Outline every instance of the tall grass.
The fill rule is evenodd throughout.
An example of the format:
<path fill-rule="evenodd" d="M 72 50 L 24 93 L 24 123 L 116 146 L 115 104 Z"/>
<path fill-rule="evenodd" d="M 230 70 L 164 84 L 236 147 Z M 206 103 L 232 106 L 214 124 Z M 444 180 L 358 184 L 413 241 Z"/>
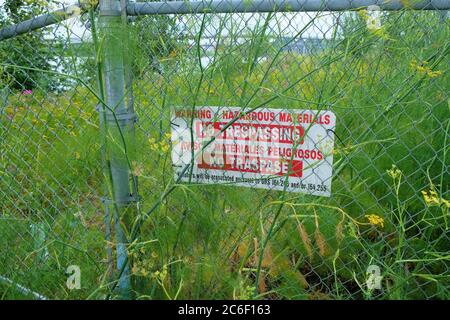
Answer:
<path fill-rule="evenodd" d="M 187 36 L 165 47 L 163 37 L 149 49 L 171 47 L 169 54 L 158 59 L 159 69 L 152 66 L 140 70 L 133 87 L 138 123 L 135 149 L 139 151 L 130 164 L 131 170 L 138 179 L 142 199 L 138 205 L 143 213 L 127 231 L 130 238 L 129 254 L 136 299 L 208 298 L 333 299 L 448 298 L 449 291 L 448 152 L 450 107 L 448 100 L 450 27 L 435 14 L 404 11 L 383 16 L 382 31 L 370 32 L 366 27 L 363 15 L 344 16 L 344 27 L 333 33 L 325 48 L 305 55 L 285 50 L 288 46 L 272 40 L 280 14 L 261 15 L 246 41 L 238 41 L 244 32 L 229 15 L 205 16 L 191 25 L 194 41 Z M 49 296 L 60 298 L 102 298 L 109 294 L 105 247 L 115 245 L 104 241 L 103 206 L 100 200 L 103 190 L 98 115 L 92 111 L 99 99 L 81 84 L 72 90 L 59 95 L 35 90 L 32 95 L 13 94 L 1 115 L 0 201 L 1 205 L 0 232 L 2 237 L 0 274 Z M 174 179 L 170 151 L 170 106 L 196 107 L 204 105 L 241 106 L 247 111 L 259 107 L 333 110 L 337 118 L 332 196 L 328 198 L 224 185 L 181 184 Z M 82 291 L 69 291 L 65 286 L 65 268 L 72 263 L 80 265 L 82 272 Z M 215 46 L 210 65 L 202 66 L 201 36 L 215 28 Z M 382 290 L 368 290 L 366 270 L 371 265 L 379 265 L 383 275 Z M 21 296 L 11 287 L 2 283 L 0 290 L 4 299 Z M 30 224 L 45 229 L 45 240 L 37 243 Z M 309 25 L 293 36 L 292 44 L 319 20 L 313 16 Z M 142 54 L 142 48 L 129 52 Z M 225 38 L 222 30 L 229 30 Z"/>

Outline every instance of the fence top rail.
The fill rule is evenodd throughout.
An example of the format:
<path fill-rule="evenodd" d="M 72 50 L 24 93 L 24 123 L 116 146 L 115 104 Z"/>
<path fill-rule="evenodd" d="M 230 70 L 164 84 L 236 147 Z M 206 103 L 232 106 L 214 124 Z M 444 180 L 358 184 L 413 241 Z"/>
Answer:
<path fill-rule="evenodd" d="M 60 22 L 77 16 L 84 12 L 86 8 L 75 5 L 69 5 L 71 6 L 66 6 L 61 9 L 26 20 L 13 25 L 8 26 L 0 29 L 0 41 L 20 35 L 34 30 L 43 28 Z"/>
<path fill-rule="evenodd" d="M 165 14 L 186 14 L 209 13 L 232 13 L 273 12 L 300 12 L 323 11 L 341 11 L 362 9 L 376 5 L 382 10 L 400 10 L 404 9 L 421 10 L 450 10 L 450 0 L 202 0 L 200 1 L 171 1 L 128 3 L 126 7 L 126 13 L 130 16 Z M 72 5 L 53 12 L 35 17 L 17 24 L 5 27 L 0 29 L 0 41 L 10 38 L 69 19 L 86 11 L 88 7 L 81 5 Z M 100 0 L 100 4 L 106 0 Z M 116 0 L 107 0 L 113 2 Z"/>
<path fill-rule="evenodd" d="M 200 1 L 171 1 L 149 2 L 127 3 L 127 15 L 179 14 L 214 13 L 231 13 L 274 12 L 300 12 L 323 11 L 341 11 L 363 9 L 374 5 L 378 6 L 381 10 L 400 10 L 404 9 L 421 10 L 446 10 L 450 9 L 450 0 L 413 0 L 409 1 L 395 0 L 204 0 Z"/>

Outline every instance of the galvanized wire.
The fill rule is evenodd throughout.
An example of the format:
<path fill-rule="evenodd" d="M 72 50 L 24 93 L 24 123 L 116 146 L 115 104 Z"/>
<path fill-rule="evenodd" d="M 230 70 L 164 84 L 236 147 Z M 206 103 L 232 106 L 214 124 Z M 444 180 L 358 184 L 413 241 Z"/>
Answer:
<path fill-rule="evenodd" d="M 37 294 L 50 298 L 86 298 L 125 297 L 115 289 L 124 285 L 124 279 L 130 279 L 134 298 L 393 299 L 447 299 L 449 292 L 449 188 L 449 72 L 450 28 L 448 15 L 435 9 L 448 8 L 448 1 L 394 2 L 381 10 L 365 7 L 375 1 L 329 1 L 317 11 L 318 2 L 253 2 L 221 1 L 190 3 L 130 3 L 117 11 L 104 9 L 116 1 L 103 1 L 100 6 L 86 6 L 80 17 L 0 41 L 0 79 L 2 86 L 0 105 L 0 210 L 0 292 L 5 299 Z M 326 178 L 314 170 L 314 162 L 303 158 L 303 170 L 319 184 L 331 183 L 330 197 L 317 196 L 318 190 L 306 189 L 299 193 L 259 185 L 254 180 L 245 187 L 230 183 L 203 184 L 194 176 L 183 182 L 177 173 L 191 174 L 191 160 L 179 167 L 175 135 L 183 131 L 174 117 L 174 109 L 189 112 L 201 107 L 211 110 L 275 111 L 318 110 L 335 114 L 332 175 Z M 81 290 L 70 290 L 66 285 L 68 265 L 79 265 L 81 272 Z M 17 18 L 7 11 L 0 16 L 5 27 L 31 17 L 19 12 Z M 381 285 L 374 288 L 367 284 L 373 270 L 382 276 Z M 118 13 L 114 33 L 106 32 L 105 21 Z M 190 142 L 192 119 L 187 115 L 183 137 Z M 47 11 L 38 6 L 28 13 L 37 16 Z M 287 12 L 287 6 L 301 5 L 295 10 L 308 12 Z M 125 240 L 127 252 L 116 251 Z M 312 149 L 323 151 L 320 139 Z M 276 179 L 272 174 L 263 175 L 269 181 Z"/>

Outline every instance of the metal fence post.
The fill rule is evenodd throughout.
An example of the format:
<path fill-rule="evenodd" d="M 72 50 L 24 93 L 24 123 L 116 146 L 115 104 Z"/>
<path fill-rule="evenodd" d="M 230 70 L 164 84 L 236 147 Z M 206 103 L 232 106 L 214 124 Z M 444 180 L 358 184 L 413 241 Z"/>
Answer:
<path fill-rule="evenodd" d="M 132 194 L 130 184 L 130 157 L 129 148 L 132 144 L 135 117 L 132 111 L 127 109 L 127 96 L 123 46 L 125 29 L 122 22 L 120 0 L 101 0 L 99 14 L 99 29 L 101 37 L 102 58 L 102 80 L 103 92 L 106 105 L 100 108 L 101 121 L 104 125 L 107 145 L 106 150 L 105 165 L 109 171 L 110 189 L 109 198 L 105 200 L 108 211 L 113 213 L 114 227 L 116 241 L 117 269 L 120 275 L 117 286 L 119 297 L 123 299 L 129 299 L 132 295 L 129 263 L 127 255 L 127 238 L 125 230 L 129 222 L 128 220 L 135 210 L 133 204 L 136 195 Z"/>

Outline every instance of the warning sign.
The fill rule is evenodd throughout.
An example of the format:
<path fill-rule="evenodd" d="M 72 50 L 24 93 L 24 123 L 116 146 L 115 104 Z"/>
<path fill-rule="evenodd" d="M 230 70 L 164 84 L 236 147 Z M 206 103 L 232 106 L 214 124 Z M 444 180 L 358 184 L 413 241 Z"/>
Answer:
<path fill-rule="evenodd" d="M 331 186 L 335 121 L 335 116 L 331 111 L 275 109 L 263 108 L 248 113 L 237 107 L 198 107 L 194 110 L 185 108 L 173 108 L 172 113 L 172 158 L 176 179 L 182 174 L 181 181 L 196 183 L 227 184 L 250 187 L 290 191 L 330 197 Z"/>

